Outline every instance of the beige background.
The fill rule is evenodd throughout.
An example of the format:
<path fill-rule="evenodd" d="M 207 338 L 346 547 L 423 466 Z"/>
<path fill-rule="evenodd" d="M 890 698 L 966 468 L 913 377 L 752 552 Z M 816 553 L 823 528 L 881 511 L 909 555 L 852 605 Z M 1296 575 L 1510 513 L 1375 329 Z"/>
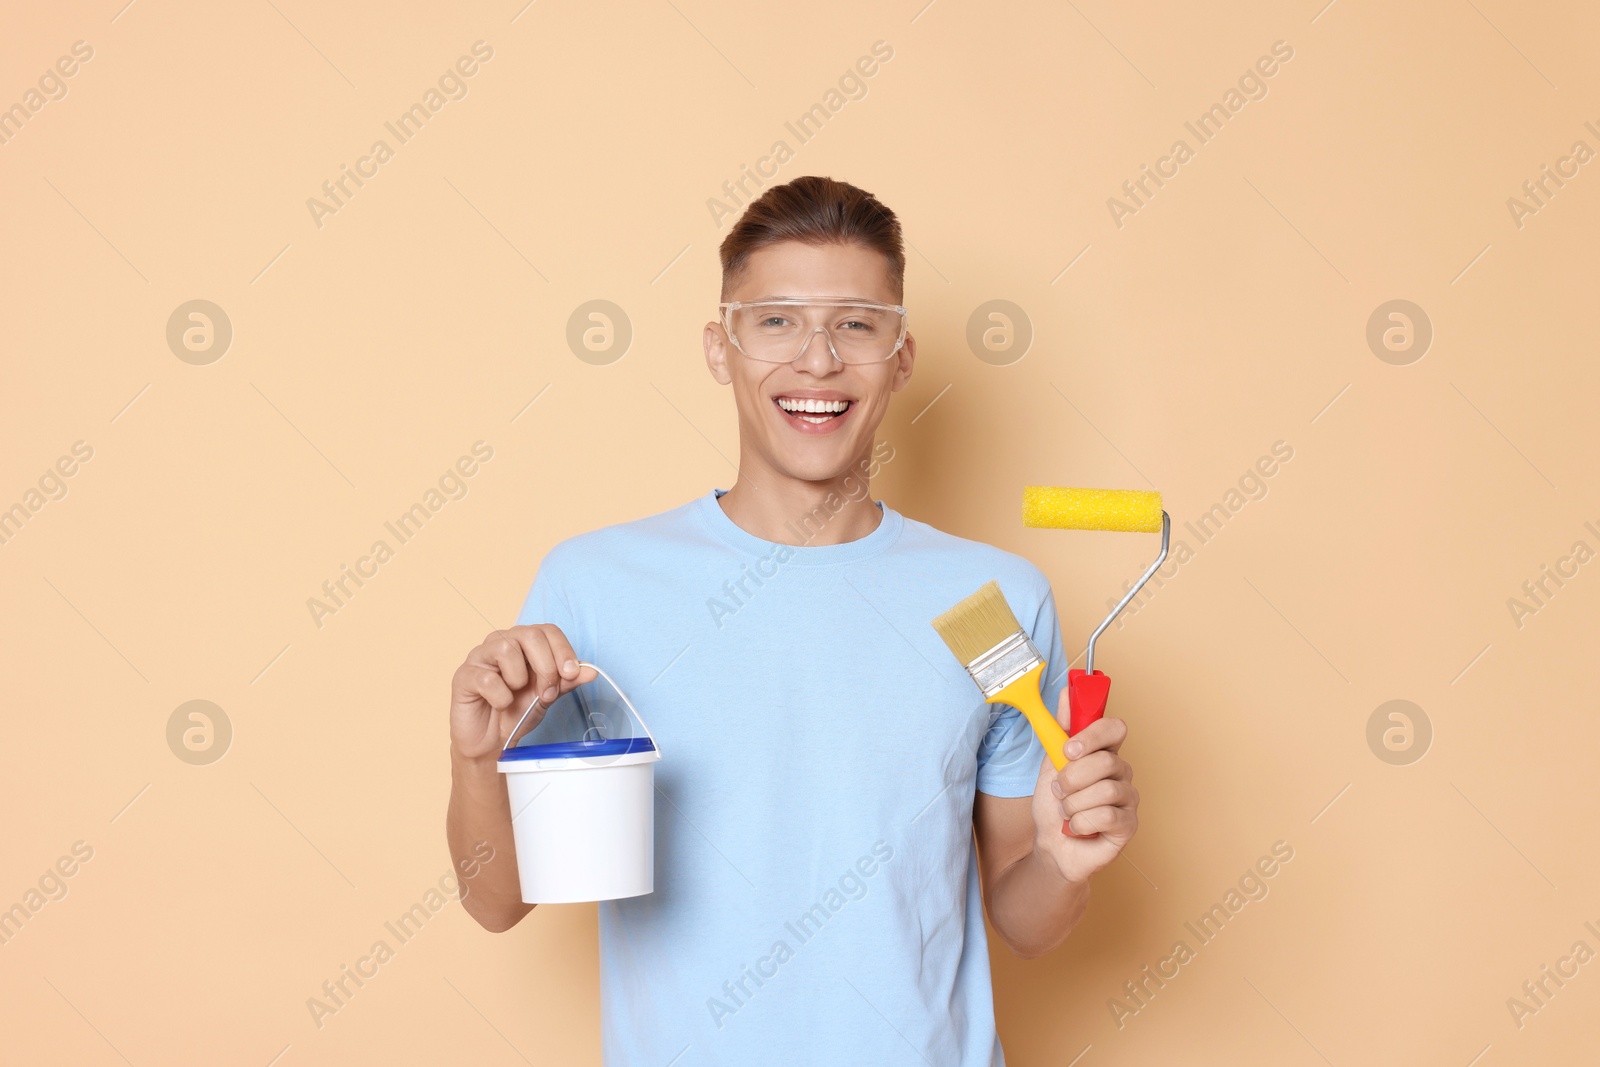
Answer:
<path fill-rule="evenodd" d="M 783 138 L 795 152 L 776 180 L 823 173 L 869 188 L 901 214 L 911 245 L 906 296 L 922 359 L 880 434 L 897 448 L 874 491 L 909 516 L 1028 555 L 1051 575 L 1073 648 L 1154 550 L 1153 539 L 1021 529 L 1019 489 L 1029 483 L 1160 488 L 1193 557 L 1101 646 L 1143 796 L 1141 833 L 1096 883 L 1088 917 L 1062 949 L 1033 963 L 994 953 L 999 1025 L 1012 1064 L 1555 1064 L 1594 1055 L 1600 963 L 1590 962 L 1519 1028 L 1506 1001 L 1600 927 L 1595 649 L 1600 563 L 1589 562 L 1518 628 L 1506 602 L 1581 540 L 1600 551 L 1594 303 L 1600 164 L 1591 162 L 1519 228 L 1506 202 L 1600 124 L 1593 6 L 1462 2 L 1190 5 L 894 3 L 759 8 L 680 0 L 588 7 L 551 0 L 460 7 L 115 1 L 9 6 L 0 46 L 0 106 L 18 103 L 78 40 L 94 54 L 0 149 L 5 395 L 0 431 L 0 508 L 16 505 L 78 440 L 94 453 L 0 548 L 6 720 L 0 908 L 19 902 L 78 840 L 94 854 L 0 950 L 5 1045 L 20 1063 L 596 1063 L 599 1051 L 593 906 L 544 907 L 509 935 L 489 936 L 449 905 L 319 1030 L 305 1003 L 445 873 L 446 685 L 453 667 L 490 627 L 511 622 L 542 552 L 570 534 L 662 510 L 731 480 L 737 437 L 730 399 L 704 373 L 698 331 L 716 302 L 718 228 L 706 201 Z M 1294 57 L 1120 229 L 1105 204 L 1281 39 Z M 305 205 L 480 39 L 494 57 L 320 229 Z M 306 605 L 480 439 L 494 458 L 320 628 Z M 1368 316 L 1395 298 L 1421 306 L 1435 334 L 1420 361 L 1391 366 L 1367 347 Z M 594 298 L 624 308 L 634 336 L 621 360 L 595 366 L 567 348 L 568 316 Z M 234 730 L 224 759 L 196 767 L 168 749 L 167 720 L 191 699 L 219 705 Z M 968 318 L 994 298 L 1022 307 L 1035 335 L 1022 359 L 997 367 L 967 347 Z M 168 317 L 195 298 L 216 302 L 234 329 L 222 359 L 193 366 L 167 346 Z M 1434 733 L 1423 759 L 1395 766 L 1368 747 L 1368 718 L 1395 698 L 1420 706 Z M 1295 854 L 1210 945 L 1185 931 L 1279 840 Z M 806 145 L 784 130 L 880 39 L 894 54 Z M 1294 454 L 1206 545 L 1183 532 L 1280 440 Z M 1196 956 L 1120 1029 L 1107 1002 L 1183 937 Z"/>

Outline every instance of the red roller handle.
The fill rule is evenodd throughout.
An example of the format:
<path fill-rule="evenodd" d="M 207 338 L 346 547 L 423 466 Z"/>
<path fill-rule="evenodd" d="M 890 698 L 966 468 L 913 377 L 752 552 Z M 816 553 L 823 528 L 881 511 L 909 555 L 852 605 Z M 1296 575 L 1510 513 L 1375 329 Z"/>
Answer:
<path fill-rule="evenodd" d="M 1098 669 L 1090 673 L 1080 669 L 1069 669 L 1068 676 L 1069 719 L 1068 730 L 1069 737 L 1075 736 L 1085 727 L 1101 718 L 1106 707 L 1111 679 Z M 1084 835 L 1074 834 L 1064 819 L 1062 832 L 1068 836 L 1086 839 L 1099 836 L 1098 832 Z"/>

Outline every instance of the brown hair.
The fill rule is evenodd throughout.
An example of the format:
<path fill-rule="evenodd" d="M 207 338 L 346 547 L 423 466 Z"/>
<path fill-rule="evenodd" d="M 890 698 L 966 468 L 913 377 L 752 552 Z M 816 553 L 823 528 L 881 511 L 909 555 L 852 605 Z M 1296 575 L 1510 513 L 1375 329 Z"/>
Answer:
<path fill-rule="evenodd" d="M 771 244 L 790 239 L 812 245 L 856 243 L 881 252 L 887 261 L 890 285 L 897 301 L 903 299 L 905 260 L 900 223 L 894 213 L 873 195 L 853 185 L 822 176 L 800 176 L 787 183 L 770 188 L 748 205 L 719 248 L 723 273 L 722 296 L 724 301 L 754 251 Z"/>

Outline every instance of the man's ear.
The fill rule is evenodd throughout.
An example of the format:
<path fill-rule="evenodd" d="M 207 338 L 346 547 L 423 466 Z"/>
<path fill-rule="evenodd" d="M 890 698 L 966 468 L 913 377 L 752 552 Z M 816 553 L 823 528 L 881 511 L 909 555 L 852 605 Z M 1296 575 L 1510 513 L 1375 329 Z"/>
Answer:
<path fill-rule="evenodd" d="M 729 343 L 720 323 L 708 322 L 703 330 L 703 343 L 707 365 L 712 377 L 721 385 L 729 385 L 732 379 L 727 365 L 728 347 Z"/>
<path fill-rule="evenodd" d="M 901 350 L 896 355 L 897 365 L 891 381 L 891 392 L 898 392 L 906 385 L 910 378 L 914 367 L 916 342 L 913 335 L 908 332 Z"/>

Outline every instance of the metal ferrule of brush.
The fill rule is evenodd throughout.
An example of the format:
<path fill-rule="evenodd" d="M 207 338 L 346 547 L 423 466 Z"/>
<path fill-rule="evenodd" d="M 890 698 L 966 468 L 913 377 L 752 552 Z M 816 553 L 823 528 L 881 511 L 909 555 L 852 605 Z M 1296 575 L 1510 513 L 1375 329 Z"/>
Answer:
<path fill-rule="evenodd" d="M 1159 555 L 1121 600 L 1109 613 L 1092 634 L 1088 642 L 1086 655 L 1085 668 L 1086 673 L 1092 674 L 1094 670 L 1094 654 L 1096 640 L 1107 627 L 1138 593 L 1167 558 L 1170 534 L 1170 517 L 1163 509 L 1162 514 L 1161 545 Z"/>
<path fill-rule="evenodd" d="M 967 666 L 968 671 L 986 698 L 993 696 L 1043 661 L 1043 657 L 1024 631 L 1018 631 Z"/>

